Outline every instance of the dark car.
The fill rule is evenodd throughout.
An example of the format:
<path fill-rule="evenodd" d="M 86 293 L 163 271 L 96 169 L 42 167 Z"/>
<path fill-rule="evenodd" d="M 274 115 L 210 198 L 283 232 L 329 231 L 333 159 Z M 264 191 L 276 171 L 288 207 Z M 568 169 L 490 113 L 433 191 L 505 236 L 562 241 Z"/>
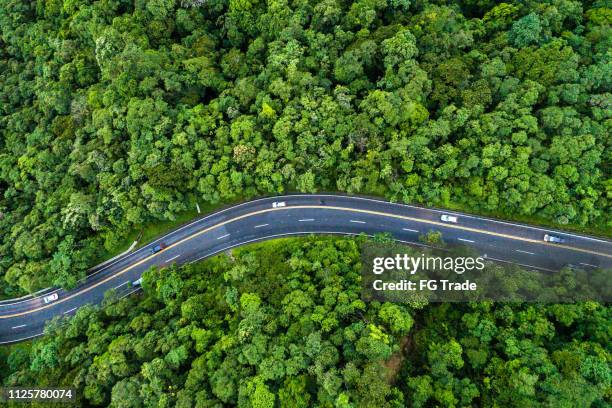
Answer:
<path fill-rule="evenodd" d="M 154 254 L 159 252 L 166 248 L 167 246 L 164 242 L 158 244 L 151 249 L 151 252 Z"/>

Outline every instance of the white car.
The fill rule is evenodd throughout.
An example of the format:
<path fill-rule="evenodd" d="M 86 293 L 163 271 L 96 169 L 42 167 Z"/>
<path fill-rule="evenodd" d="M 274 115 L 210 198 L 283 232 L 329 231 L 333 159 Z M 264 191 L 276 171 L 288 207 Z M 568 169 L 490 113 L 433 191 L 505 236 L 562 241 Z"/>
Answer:
<path fill-rule="evenodd" d="M 456 216 L 444 214 L 441 216 L 441 220 L 445 222 L 457 223 L 458 222 L 458 218 Z"/>
<path fill-rule="evenodd" d="M 50 303 L 58 299 L 58 295 L 57 293 L 53 293 L 53 294 L 48 295 L 43 298 L 44 303 Z"/>
<path fill-rule="evenodd" d="M 142 281 L 142 277 L 132 282 L 133 287 L 134 286 L 137 286 L 141 285 Z"/>
<path fill-rule="evenodd" d="M 274 208 L 286 207 L 286 202 L 273 202 L 272 205 L 273 209 Z"/>
<path fill-rule="evenodd" d="M 543 239 L 544 239 L 545 242 L 562 243 L 566 242 L 565 241 L 564 239 L 553 235 L 545 234 Z"/>

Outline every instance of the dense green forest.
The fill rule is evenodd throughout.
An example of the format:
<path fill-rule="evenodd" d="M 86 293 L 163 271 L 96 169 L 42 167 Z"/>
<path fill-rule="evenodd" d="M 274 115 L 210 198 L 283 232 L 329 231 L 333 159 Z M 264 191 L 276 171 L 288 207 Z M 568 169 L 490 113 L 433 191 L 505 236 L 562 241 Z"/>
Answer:
<path fill-rule="evenodd" d="M 209 205 L 288 191 L 337 191 L 373 194 L 395 200 L 536 220 L 557 225 L 612 228 L 612 105 L 612 9 L 608 1 L 532 0 L 505 3 L 486 0 L 299 0 L 0 0 L 0 293 L 12 297 L 50 285 L 73 286 L 92 263 L 145 224 L 174 219 L 197 203 Z M 41 340 L 0 352 L 0 380 L 5 385 L 72 386 L 78 390 L 79 406 L 146 407 L 466 407 L 604 407 L 612 405 L 611 307 L 597 303 L 547 304 L 474 302 L 450 304 L 364 302 L 361 298 L 360 239 L 310 237 L 258 244 L 196 264 L 146 272 L 142 294 L 117 301 L 110 292 L 104 306 L 84 306 L 74 317 L 54 320 Z"/>
<path fill-rule="evenodd" d="M 260 408 L 287 407 L 373 408 L 398 407 L 606 407 L 611 403 L 610 334 L 610 308 L 593 302 L 558 305 L 541 305 L 512 303 L 400 304 L 361 301 L 360 246 L 359 239 L 310 237 L 257 244 L 198 264 L 145 272 L 144 294 L 107 304 L 104 308 L 80 308 L 75 317 L 55 322 L 47 328 L 47 336 L 34 342 L 30 349 L 19 348 L 6 358 L 0 376 L 6 385 L 75 386 L 80 406 L 143 407 L 213 407 L 232 406 Z"/>
<path fill-rule="evenodd" d="M 515 216 L 527 216 L 558 224 L 610 226 L 612 184 L 610 135 L 612 66 L 610 56 L 612 11 L 607 1 L 534 0 L 506 3 L 483 0 L 448 1 L 400 0 L 317 1 L 253 0 L 0 0 L 0 273 L 4 295 L 14 295 L 50 285 L 72 286 L 95 258 L 145 223 L 171 219 L 196 202 L 212 203 L 288 191 L 335 190 L 376 194 L 397 200 Z"/>

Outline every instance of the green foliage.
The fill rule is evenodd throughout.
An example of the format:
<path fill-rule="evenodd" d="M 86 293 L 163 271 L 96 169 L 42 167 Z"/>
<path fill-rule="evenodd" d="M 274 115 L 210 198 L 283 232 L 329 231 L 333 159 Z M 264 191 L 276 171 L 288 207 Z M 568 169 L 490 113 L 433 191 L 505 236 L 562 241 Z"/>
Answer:
<path fill-rule="evenodd" d="M 397 347 L 398 339 L 392 333 L 408 334 L 412 322 L 408 309 L 397 309 L 389 304 L 383 309 L 377 306 L 366 311 L 360 299 L 358 244 L 350 239 L 313 238 L 264 244 L 238 251 L 232 258 L 220 257 L 199 264 L 148 271 L 144 277 L 145 299 L 125 299 L 101 309 L 81 308 L 74 318 L 49 326 L 50 335 L 36 343 L 28 357 L 19 349 L 8 357 L 11 374 L 3 376 L 8 385 L 45 378 L 46 383 L 77 383 L 83 404 L 122 406 L 174 406 L 185 399 L 200 399 L 202 404 L 220 404 L 271 408 L 277 403 L 306 407 L 315 401 L 331 403 L 337 400 L 351 404 L 367 398 L 384 405 L 389 389 L 380 366 L 368 366 L 369 362 L 387 359 Z M 240 308 L 230 308 L 225 295 L 229 289 L 236 292 Z M 366 389 L 373 381 L 384 382 L 381 391 L 375 396 Z M 344 378 L 339 369 L 349 361 L 354 372 Z M 256 260 L 270 260 L 269 269 L 261 269 Z M 239 277 L 230 273 L 234 269 L 242 270 Z M 298 256 L 301 262 L 290 262 Z"/>
<path fill-rule="evenodd" d="M 400 201 L 465 208 L 562 224 L 610 226 L 612 183 L 610 172 L 610 8 L 602 2 L 555 1 L 508 3 L 474 0 L 456 2 L 396 0 L 265 2 L 257 0 L 27 1 L 0 0 L 0 271 L 3 295 L 14 296 L 50 285 L 74 286 L 96 257 L 148 223 L 178 222 L 177 215 L 199 203 L 208 205 L 288 190 L 366 192 Z M 81 406 L 147 407 L 230 406 L 252 407 L 545 406 L 605 406 L 610 404 L 610 307 L 593 303 L 552 305 L 493 304 L 431 305 L 366 304 L 360 299 L 359 256 L 354 240 L 288 240 L 239 251 L 235 261 L 220 257 L 202 264 L 146 272 L 143 299 L 125 299 L 102 308 L 83 308 L 65 323 L 54 322 L 28 352 L 18 348 L 0 362 L 5 385 L 77 386 Z M 441 236 L 431 231 L 422 240 L 438 246 Z"/>
<path fill-rule="evenodd" d="M 433 246 L 438 246 L 436 247 L 444 246 L 444 242 L 442 237 L 442 233 L 439 231 L 429 230 L 427 233 L 419 235 L 419 241 L 420 241 L 425 244 Z"/>
<path fill-rule="evenodd" d="M 489 407 L 606 406 L 612 379 L 610 368 L 610 306 L 593 303 L 546 305 L 507 303 L 420 304 L 417 309 L 404 304 L 370 302 L 365 304 L 360 300 L 361 282 L 358 241 L 347 238 L 316 238 L 312 237 L 257 244 L 201 263 L 150 271 L 144 277 L 144 293 L 101 308 L 81 307 L 74 317 L 56 321 L 47 328 L 48 335 L 35 341 L 30 348 L 17 347 L 3 355 L 2 381 L 6 387 L 31 384 L 77 387 L 78 406 L 144 407 L 220 406 L 261 407 L 289 406 L 374 407 L 480 406 Z M 232 304 L 227 302 L 227 292 L 234 292 Z"/>
<path fill-rule="evenodd" d="M 0 0 L 0 270 L 4 295 L 16 295 L 50 285 L 73 286 L 96 258 L 147 224 L 173 220 L 197 201 L 203 205 L 293 190 L 308 191 L 337 190 L 378 194 L 395 200 L 468 209 L 575 225 L 609 225 L 609 98 L 610 9 L 601 2 L 556 1 L 496 4 L 483 0 L 465 0 L 458 3 L 408 0 L 340 2 L 331 1 L 273 2 L 239 0 L 227 2 L 194 0 L 21 2 Z"/>
<path fill-rule="evenodd" d="M 406 310 L 403 306 L 389 303 L 384 303 L 380 310 L 379 315 L 380 319 L 389 326 L 392 333 L 401 336 L 407 335 L 411 328 L 414 322 L 408 310 Z"/>
<path fill-rule="evenodd" d="M 537 14 L 531 13 L 530 14 L 522 18 L 513 24 L 512 28 L 508 33 L 509 39 L 514 46 L 518 47 L 524 47 L 538 42 L 542 29 L 540 20 Z"/>

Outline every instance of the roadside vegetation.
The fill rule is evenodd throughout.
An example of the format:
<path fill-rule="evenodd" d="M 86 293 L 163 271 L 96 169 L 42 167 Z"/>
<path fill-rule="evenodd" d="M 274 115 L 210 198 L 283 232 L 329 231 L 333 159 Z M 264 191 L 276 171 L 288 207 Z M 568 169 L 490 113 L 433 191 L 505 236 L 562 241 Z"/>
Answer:
<path fill-rule="evenodd" d="M 143 281 L 144 293 L 99 307 L 84 307 L 74 317 L 57 320 L 47 328 L 47 336 L 35 341 L 31 348 L 15 347 L 7 357 L 0 375 L 5 385 L 75 386 L 80 406 L 141 407 L 211 407 L 232 406 L 262 408 L 285 407 L 467 407 L 604 407 L 610 403 L 610 308 L 594 302 L 558 305 L 477 302 L 457 304 L 399 304 L 361 301 L 360 239 L 311 237 L 270 241 L 235 250 L 231 258 L 224 254 L 197 264 L 147 271 Z"/>
<path fill-rule="evenodd" d="M 342 1 L 228 0 L 0 0 L 0 297 L 16 297 L 52 285 L 71 287 L 94 263 L 125 250 L 138 235 L 143 243 L 193 217 L 197 202 L 205 212 L 243 199 L 292 191 L 335 191 L 375 195 L 395 200 L 612 235 L 611 44 L 612 9 L 607 1 L 373 0 Z M 467 407 L 606 407 L 611 405 L 610 306 L 593 302 L 558 304 L 479 302 L 447 304 L 366 302 L 361 298 L 360 239 L 312 237 L 255 244 L 196 264 L 149 270 L 144 276 L 142 293 L 117 301 L 111 291 L 104 305 L 81 307 L 73 318 L 57 317 L 40 339 L 0 349 L 0 380 L 5 386 L 76 387 L 80 406 L 143 407 Z M 435 233 L 422 236 L 423 241 L 441 245 Z"/>
<path fill-rule="evenodd" d="M 610 228 L 612 183 L 610 177 L 610 9 L 604 1 L 547 0 L 526 2 L 390 0 L 272 2 L 175 0 L 135 1 L 26 1 L 0 0 L 0 289 L 10 297 L 51 285 L 72 286 L 92 264 L 146 226 L 175 219 L 198 202 L 202 205 L 289 191 L 337 190 L 352 193 L 364 192 L 402 201 L 538 220 L 558 226 Z"/>

